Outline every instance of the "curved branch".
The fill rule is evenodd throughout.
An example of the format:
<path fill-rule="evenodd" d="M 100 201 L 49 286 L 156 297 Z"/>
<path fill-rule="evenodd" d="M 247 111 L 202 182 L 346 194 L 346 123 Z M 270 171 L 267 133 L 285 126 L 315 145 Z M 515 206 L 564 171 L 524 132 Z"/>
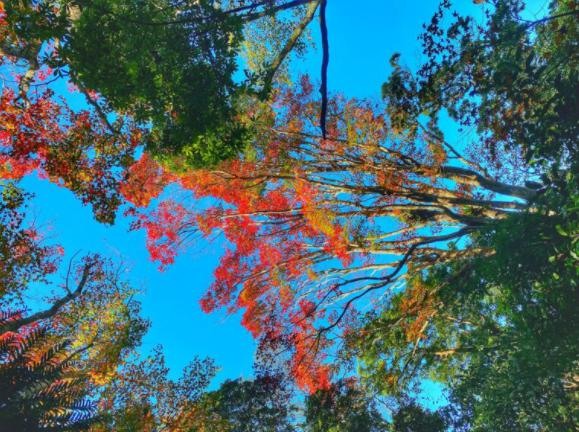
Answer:
<path fill-rule="evenodd" d="M 464 183 L 468 183 L 477 186 L 483 187 L 491 191 L 504 195 L 508 195 L 526 200 L 531 200 L 537 195 L 537 191 L 523 186 L 510 185 L 496 180 L 491 179 L 471 169 L 449 166 L 442 166 L 440 169 L 440 173 L 448 178 L 455 179 L 459 178 Z"/>
<path fill-rule="evenodd" d="M 383 278 L 383 282 L 370 285 L 366 290 L 352 298 L 345 304 L 340 315 L 336 319 L 334 322 L 327 326 L 322 328 L 317 333 L 321 335 L 321 334 L 331 330 L 339 324 L 353 303 L 367 294 L 372 291 L 383 287 L 393 282 L 396 277 L 411 258 L 416 249 L 423 245 L 454 239 L 466 235 L 473 230 L 469 228 L 464 228 L 454 233 L 433 237 L 416 243 L 411 246 L 400 260 L 394 270 L 389 274 Z"/>
<path fill-rule="evenodd" d="M 90 277 L 90 271 L 95 264 L 90 262 L 84 265 L 81 278 L 75 290 L 69 293 L 65 296 L 55 301 L 50 308 L 36 313 L 24 318 L 12 321 L 0 327 L 0 332 L 15 331 L 22 327 L 38 321 L 47 319 L 54 316 L 67 304 L 77 298 L 82 294 L 84 288 Z"/>

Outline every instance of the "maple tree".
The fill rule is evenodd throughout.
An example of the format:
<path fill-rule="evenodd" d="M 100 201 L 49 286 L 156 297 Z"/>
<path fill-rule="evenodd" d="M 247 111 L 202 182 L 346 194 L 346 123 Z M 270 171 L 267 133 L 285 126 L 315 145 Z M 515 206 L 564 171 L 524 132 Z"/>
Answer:
<path fill-rule="evenodd" d="M 286 338 L 295 352 L 293 371 L 300 385 L 311 390 L 329 385 L 329 367 L 312 359 L 328 349 L 334 336 L 348 329 L 348 322 L 356 317 L 355 302 L 365 296 L 363 303 L 387 301 L 400 283 L 407 278 L 406 267 L 418 272 L 438 262 L 492 252 L 470 247 L 449 247 L 496 220 L 525 209 L 538 191 L 520 184 L 508 184 L 493 177 L 477 163 L 462 156 L 451 146 L 427 128 L 419 135 L 408 137 L 405 132 L 391 128 L 383 110 L 367 102 L 338 98 L 329 99 L 328 138 L 315 135 L 319 106 L 308 78 L 303 78 L 299 92 L 288 89 L 281 91 L 273 104 L 257 114 L 267 126 L 256 145 L 256 154 L 245 159 L 224 163 L 216 170 L 187 173 L 180 176 L 180 183 L 198 198 L 211 197 L 220 202 L 202 211 L 189 210 L 180 203 L 165 202 L 150 213 L 140 214 L 140 224 L 148 231 L 151 254 L 163 263 L 169 263 L 181 245 L 197 233 L 208 236 L 216 229 L 221 229 L 230 245 L 215 273 L 215 281 L 201 302 L 205 311 L 225 306 L 231 311 L 244 309 L 243 323 L 255 337 Z M 499 195 L 512 198 L 498 200 Z"/>
<path fill-rule="evenodd" d="M 96 219 L 103 222 L 112 223 L 122 199 L 119 190 L 123 177 L 123 168 L 131 165 L 135 149 L 139 143 L 140 131 L 133 126 L 120 120 L 115 125 L 124 132 L 111 132 L 103 119 L 95 113 L 87 111 L 75 112 L 59 102 L 50 90 L 43 91 L 30 96 L 26 104 L 20 103 L 18 95 L 13 89 L 4 88 L 0 96 L 0 179 L 18 180 L 33 172 L 37 172 L 40 176 L 69 189 L 79 197 L 83 203 L 92 205 Z"/>
<path fill-rule="evenodd" d="M 330 387 L 330 374 L 341 366 L 327 361 L 344 337 L 361 337 L 356 329 L 365 310 L 381 311 L 395 304 L 408 319 L 397 326 L 411 348 L 419 346 L 436 311 L 435 303 L 418 301 L 426 295 L 423 287 L 407 283 L 437 265 L 491 257 L 496 253 L 494 245 L 476 241 L 483 234 L 521 213 L 540 213 L 539 198 L 566 189 L 573 195 L 572 180 L 559 168 L 576 160 L 571 146 L 561 152 L 552 146 L 539 151 L 521 138 L 536 116 L 533 98 L 546 94 L 546 89 L 527 88 L 530 98 L 514 118 L 499 110 L 499 115 L 508 124 L 501 126 L 486 116 L 478 136 L 466 153 L 445 138 L 439 123 L 444 108 L 465 128 L 478 116 L 494 115 L 488 104 L 500 104 L 491 84 L 480 85 L 481 74 L 474 74 L 474 81 L 463 84 L 471 70 L 468 54 L 475 31 L 457 15 L 456 21 L 442 37 L 424 41 L 429 56 L 455 49 L 438 63 L 435 59 L 421 70 L 424 81 L 416 83 L 411 73 L 399 66 L 397 57 L 392 58 L 393 73 L 383 88 L 386 105 L 335 96 L 329 100 L 326 136 L 317 134 L 317 114 L 323 101 L 316 100 L 309 78 L 303 77 L 298 88 L 281 88 L 269 104 L 256 105 L 248 115 L 262 132 L 254 139 L 252 151 L 237 160 L 223 163 L 215 169 L 178 174 L 178 182 L 198 199 L 213 198 L 212 204 L 201 210 L 171 200 L 139 215 L 138 225 L 147 229 L 150 255 L 165 265 L 196 235 L 208 237 L 221 231 L 229 245 L 214 275 L 216 279 L 201 302 L 207 312 L 223 307 L 232 312 L 243 310 L 242 323 L 256 338 L 279 342 L 283 349 L 293 353 L 290 368 L 299 386 L 312 391 Z M 511 49 L 509 34 L 524 30 L 527 44 L 521 63 L 530 75 L 544 73 L 545 63 L 553 59 L 544 49 L 557 51 L 556 59 L 567 47 L 567 34 L 554 44 L 560 28 L 575 13 L 566 3 L 553 5 L 553 16 L 566 21 L 547 18 L 518 28 L 500 27 L 495 22 L 512 15 L 514 23 L 521 10 L 519 2 L 497 2 L 488 22 L 490 37 L 497 37 L 499 50 L 487 50 L 473 64 L 500 70 L 502 55 Z M 440 84 L 446 75 L 460 83 L 452 94 Z M 555 209 L 541 213 L 547 224 L 555 224 Z M 545 127 L 544 133 L 551 134 L 560 119 L 555 115 Z M 509 123 L 516 125 L 517 136 L 503 137 Z M 509 91 L 499 94 L 503 101 L 519 96 Z M 540 81 L 557 93 L 567 88 Z M 561 96 L 564 104 L 572 103 L 572 92 Z M 564 135 L 572 133 L 572 126 L 563 121 Z M 398 301 L 399 292 L 406 290 L 407 297 Z M 478 91 L 483 99 L 479 105 L 474 97 Z M 565 71 L 561 77 L 572 87 Z M 533 40 L 533 31 L 542 35 Z"/>

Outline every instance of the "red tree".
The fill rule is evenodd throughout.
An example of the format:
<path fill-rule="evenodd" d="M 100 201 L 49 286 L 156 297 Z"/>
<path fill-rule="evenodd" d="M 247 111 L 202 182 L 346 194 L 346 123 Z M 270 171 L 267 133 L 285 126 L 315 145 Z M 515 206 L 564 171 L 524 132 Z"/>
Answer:
<path fill-rule="evenodd" d="M 494 220 L 523 209 L 536 192 L 524 186 L 503 183 L 477 163 L 467 159 L 428 128 L 414 131 L 393 130 L 379 105 L 337 97 L 330 100 L 326 140 L 317 135 L 319 102 L 312 97 L 312 86 L 305 77 L 298 92 L 281 91 L 270 106 L 258 107 L 253 114 L 256 122 L 263 125 L 263 132 L 256 140 L 257 153 L 250 157 L 222 164 L 217 170 L 192 172 L 180 176 L 179 183 L 198 199 L 211 198 L 213 204 L 202 211 L 166 201 L 157 210 L 139 215 L 141 224 L 148 230 L 151 255 L 164 263 L 170 263 L 175 253 L 198 233 L 206 237 L 217 231 L 224 233 L 229 245 L 215 273 L 215 280 L 202 299 L 202 308 L 208 312 L 224 306 L 231 312 L 243 310 L 243 325 L 257 338 L 272 342 L 277 341 L 292 353 L 291 369 L 299 385 L 311 391 L 328 386 L 331 369 L 327 356 L 340 347 L 336 343 L 356 321 L 361 309 L 378 307 L 402 286 L 409 273 L 422 270 L 438 262 L 490 252 L 468 247 L 468 237 Z"/>

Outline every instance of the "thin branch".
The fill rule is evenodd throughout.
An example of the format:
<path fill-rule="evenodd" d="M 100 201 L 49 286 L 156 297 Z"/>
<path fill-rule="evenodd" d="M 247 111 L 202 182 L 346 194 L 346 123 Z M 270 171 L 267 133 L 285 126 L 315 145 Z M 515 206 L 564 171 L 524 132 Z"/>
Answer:
<path fill-rule="evenodd" d="M 489 177 L 487 170 L 479 164 L 467 159 L 453 146 L 448 142 L 441 136 L 426 128 L 422 124 L 418 123 L 418 125 L 422 130 L 425 133 L 438 141 L 450 151 L 455 157 L 466 165 L 470 167 L 481 171 L 485 176 Z"/>
<path fill-rule="evenodd" d="M 113 135 L 116 135 L 120 132 L 109 122 L 107 115 L 103 109 L 90 95 L 89 91 L 82 85 L 80 81 L 77 80 L 76 85 L 79 89 L 85 96 L 88 103 L 94 107 L 96 112 L 101 119 Z"/>
<path fill-rule="evenodd" d="M 253 14 L 238 15 L 243 22 L 250 22 L 261 18 L 266 16 L 275 14 L 278 12 L 290 9 L 304 5 L 310 3 L 314 1 L 318 2 L 320 0 L 294 0 L 271 8 L 267 8 L 260 12 L 252 13 Z M 229 11 L 225 11 L 226 15 Z"/>
<path fill-rule="evenodd" d="M 294 0 L 283 4 L 268 8 L 264 8 L 262 11 L 243 14 L 239 14 L 237 13 L 252 7 L 250 6 L 236 8 L 229 10 L 222 11 L 223 14 L 228 15 L 233 15 L 239 18 L 244 23 L 251 22 L 270 15 L 273 15 L 279 12 L 301 6 L 318 0 Z M 163 21 L 140 21 L 127 19 L 128 22 L 146 26 L 163 26 L 200 23 L 200 19 L 197 17 L 193 18 L 187 18 Z M 112 11 L 102 11 L 111 15 Z M 265 4 L 270 2 L 261 2 L 259 5 Z M 198 32 L 198 36 L 204 32 Z M 208 27 L 205 31 L 213 27 Z"/>
<path fill-rule="evenodd" d="M 352 298 L 347 302 L 343 308 L 341 313 L 334 322 L 325 327 L 321 328 L 318 332 L 321 334 L 331 330 L 339 324 L 352 304 L 372 291 L 383 287 L 390 284 L 410 259 L 413 254 L 418 247 L 423 245 L 447 240 L 451 240 L 466 235 L 472 230 L 468 228 L 463 228 L 461 230 L 451 234 L 432 237 L 426 240 L 413 244 L 399 261 L 395 269 L 389 274 L 383 278 L 383 282 L 370 285 L 366 290 Z"/>
<path fill-rule="evenodd" d="M 560 18 L 575 15 L 579 15 L 579 10 L 575 8 L 575 10 L 570 11 L 550 16 L 548 16 L 538 20 L 530 22 L 527 24 L 527 28 L 529 28 L 549 21 Z"/>
<path fill-rule="evenodd" d="M 327 0 L 321 0 L 320 9 L 320 28 L 322 43 L 323 55 L 322 55 L 321 78 L 321 84 L 320 88 L 321 98 L 320 125 L 323 139 L 326 139 L 326 123 L 328 99 L 327 88 L 327 75 L 329 60 L 329 50 L 328 33 L 326 21 L 326 12 Z"/>

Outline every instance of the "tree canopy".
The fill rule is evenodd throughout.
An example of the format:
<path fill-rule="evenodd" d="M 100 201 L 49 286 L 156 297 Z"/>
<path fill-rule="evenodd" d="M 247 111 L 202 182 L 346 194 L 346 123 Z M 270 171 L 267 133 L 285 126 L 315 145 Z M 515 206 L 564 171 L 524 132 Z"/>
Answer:
<path fill-rule="evenodd" d="M 450 5 L 444 1 L 423 38 L 429 60 L 416 77 L 393 56 L 393 73 L 383 87 L 384 105 L 338 97 L 329 99 L 327 136 L 318 135 L 316 117 L 320 103 L 307 76 L 298 85 L 279 89 L 270 105 L 257 106 L 255 116 L 263 130 L 250 156 L 209 169 L 177 176 L 177 181 L 197 198 L 218 199 L 216 204 L 202 210 L 171 201 L 139 216 L 139 224 L 147 230 L 152 257 L 167 265 L 179 250 L 198 235 L 209 237 L 221 231 L 230 245 L 201 304 L 204 309 L 244 310 L 242 323 L 258 338 L 274 340 L 293 353 L 291 369 L 298 385 L 312 392 L 330 387 L 330 376 L 341 371 L 345 364 L 328 360 L 344 346 L 353 348 L 350 354 L 363 362 L 363 375 L 373 379 L 382 392 L 403 392 L 403 381 L 432 375 L 449 385 L 471 427 L 568 429 L 574 422 L 576 359 L 575 334 L 560 330 L 576 328 L 577 315 L 565 306 L 576 296 L 577 227 L 576 222 L 576 122 L 564 117 L 574 104 L 577 66 L 568 50 L 576 28 L 576 10 L 566 2 L 553 2 L 548 17 L 530 22 L 521 19 L 521 2 L 497 1 L 482 27 L 456 13 L 448 28 L 440 23 Z M 440 124 L 442 114 L 452 117 L 462 129 L 476 124 L 476 135 L 466 150 L 447 140 Z M 507 397 L 515 403 L 506 411 L 498 401 Z M 558 70 L 554 65 L 567 54 L 571 61 Z M 555 351 L 561 354 L 559 366 L 550 368 Z"/>
<path fill-rule="evenodd" d="M 210 165 L 235 156 L 249 143 L 251 132 L 241 119 L 244 101 L 267 93 L 276 72 L 295 45 L 312 18 L 319 1 L 303 0 L 284 2 L 230 1 L 222 5 L 209 1 L 165 1 L 161 2 L 125 1 L 11 1 L 5 5 L 1 46 L 3 61 L 26 63 L 19 85 L 17 99 L 26 103 L 32 85 L 40 75 L 50 79 L 65 77 L 83 93 L 107 127 L 106 133 L 118 136 L 122 129 L 118 121 L 128 116 L 144 127 L 146 133 L 139 137 L 149 152 L 165 164 L 175 169 Z M 280 52 L 266 65 L 258 61 L 253 68 L 260 71 L 257 75 L 248 68 L 245 79 L 236 78 L 238 56 L 243 40 L 243 29 L 252 23 L 291 9 L 296 11 L 293 19 L 284 24 L 293 30 L 292 34 L 282 30 L 273 33 Z"/>
<path fill-rule="evenodd" d="M 413 70 L 398 53 L 393 55 L 380 100 L 357 99 L 327 92 L 328 42 L 324 0 L 265 1 L 21 0 L 0 3 L 0 191 L 0 347 L 1 415 L 25 430 L 158 431 L 504 431 L 573 431 L 579 422 L 578 207 L 578 14 L 576 1 L 551 0 L 540 17 L 529 20 L 522 0 L 474 1 L 484 9 L 480 21 L 443 0 L 422 34 L 423 62 Z M 83 203 L 92 205 L 96 220 L 113 224 L 120 208 L 134 230 L 144 230 L 150 257 L 164 268 L 200 239 L 214 241 L 225 248 L 199 306 L 206 312 L 240 313 L 241 323 L 258 342 L 255 377 L 227 380 L 218 387 L 208 388 L 218 368 L 211 359 L 194 358 L 178 379 L 171 375 L 161 347 L 144 357 L 136 353 L 147 326 L 133 288 L 120 274 L 123 265 L 93 253 L 64 262 L 62 246 L 48 244 L 25 211 L 30 195 L 14 183 L 33 172 L 73 192 Z M 307 29 L 317 13 L 321 25 L 322 69 L 320 88 L 309 75 L 296 76 L 287 66 L 288 55 L 305 51 Z M 426 379 L 443 386 L 446 407 L 422 407 L 416 397 Z M 44 307 L 29 308 L 25 294 L 34 283 L 45 287 Z"/>

